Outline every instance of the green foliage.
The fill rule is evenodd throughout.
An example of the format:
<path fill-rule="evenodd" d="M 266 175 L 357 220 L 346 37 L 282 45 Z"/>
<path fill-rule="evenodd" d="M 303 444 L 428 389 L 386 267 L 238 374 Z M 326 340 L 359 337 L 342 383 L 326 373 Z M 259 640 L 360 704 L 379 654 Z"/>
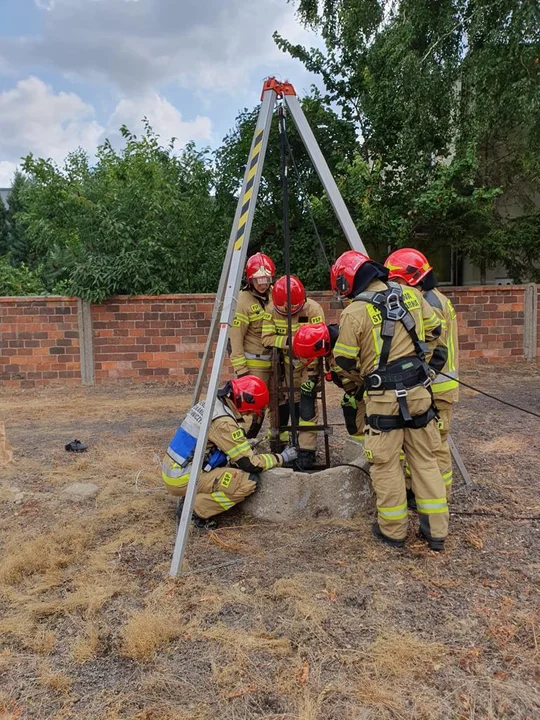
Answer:
<path fill-rule="evenodd" d="M 7 252 L 9 241 L 9 229 L 7 221 L 7 212 L 6 208 L 2 199 L 0 197 L 0 254 Z"/>
<path fill-rule="evenodd" d="M 25 263 L 31 265 L 37 265 L 39 260 L 34 253 L 27 238 L 23 214 L 27 203 L 27 199 L 32 185 L 31 181 L 25 176 L 21 172 L 17 171 L 14 176 L 11 188 L 8 197 L 8 207 L 7 218 L 9 233 L 7 248 L 11 260 L 14 264 Z"/>
<path fill-rule="evenodd" d="M 22 264 L 17 267 L 13 267 L 5 257 L 0 257 L 0 296 L 13 296 L 40 295 L 45 293 L 45 289 L 38 276 L 26 266 Z"/>
<path fill-rule="evenodd" d="M 293 123 L 287 121 L 287 133 L 292 154 L 289 158 L 289 171 L 288 175 L 291 242 L 291 266 L 293 273 L 298 274 L 308 288 L 326 287 L 328 283 L 328 271 L 324 254 L 333 259 L 335 255 L 335 217 L 328 217 L 327 223 L 321 221 L 318 227 L 325 254 L 319 246 L 310 218 L 308 201 L 322 196 L 323 192 L 321 184 Z M 274 119 L 270 134 L 250 242 L 250 253 L 261 250 L 270 254 L 276 263 L 278 274 L 283 273 L 282 188 L 280 174 L 280 143 L 277 118 Z M 215 199 L 233 215 L 239 188 L 241 184 L 258 114 L 257 109 L 252 111 L 245 110 L 238 116 L 234 130 L 227 135 L 216 155 L 217 182 Z M 351 122 L 341 119 L 323 103 L 318 93 L 302 100 L 303 110 L 333 172 L 345 161 L 353 162 L 356 145 L 355 129 Z"/>
<path fill-rule="evenodd" d="M 506 196 L 524 217 L 533 211 L 540 188 L 540 176 L 539 9 L 537 0 L 403 0 L 297 0 L 298 15 L 303 24 L 322 33 L 326 51 L 303 48 L 275 34 L 276 44 L 322 77 L 325 87 L 324 101 L 338 104 L 344 117 L 354 121 L 360 131 L 362 166 L 357 157 L 353 166 L 342 168 L 342 184 L 351 187 L 349 201 L 359 203 L 351 209 L 371 243 L 395 246 L 413 243 L 433 251 L 441 244 L 450 244 L 476 261 L 489 264 L 502 261 L 515 273 L 515 242 L 534 243 L 529 232 L 516 230 L 516 223 L 508 221 L 504 209 Z M 530 229 L 534 224 L 524 219 L 519 225 Z"/>
<path fill-rule="evenodd" d="M 43 159 L 25 158 L 24 169 L 32 179 L 33 185 L 23 217 L 34 256 L 41 258 L 42 276 L 48 288 L 61 282 L 70 293 L 98 302 L 113 294 L 127 294 L 207 291 L 216 288 L 228 233 L 227 221 L 211 194 L 213 174 L 208 155 L 189 144 L 176 155 L 173 141 L 165 148 L 147 123 L 145 133 L 139 138 L 122 127 L 125 145 L 121 151 L 116 151 L 108 141 L 98 148 L 96 165 L 90 166 L 88 157 L 81 151 L 69 154 L 62 169 Z"/>

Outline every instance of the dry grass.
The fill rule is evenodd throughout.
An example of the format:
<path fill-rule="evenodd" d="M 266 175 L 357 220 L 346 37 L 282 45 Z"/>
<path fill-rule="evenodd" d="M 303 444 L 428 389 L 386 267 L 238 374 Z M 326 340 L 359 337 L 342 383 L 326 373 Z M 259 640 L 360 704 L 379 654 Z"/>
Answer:
<path fill-rule="evenodd" d="M 140 661 L 150 660 L 154 655 L 156 650 L 181 635 L 183 629 L 179 618 L 157 608 L 151 608 L 132 613 L 122 630 L 120 636 L 121 643 L 120 654 L 125 657 Z"/>
<path fill-rule="evenodd" d="M 536 608 L 534 567 L 523 522 L 509 527 L 487 519 L 459 524 L 444 558 L 434 558 L 416 543 L 406 557 L 374 544 L 365 517 L 352 522 L 295 523 L 294 529 L 258 524 L 251 528 L 232 518 L 233 527 L 213 534 L 192 533 L 188 562 L 193 569 L 244 558 L 250 561 L 171 581 L 166 579 L 174 531 L 173 500 L 163 493 L 154 453 L 162 453 L 189 398 L 173 388 L 135 388 L 107 390 L 44 390 L 3 394 L 17 456 L 0 481 L 0 664 L 0 720 L 211 720 L 405 720 L 512 720 L 540 716 L 537 685 L 539 623 Z M 535 441 L 519 434 L 511 448 L 494 439 L 472 438 L 472 447 L 499 454 L 496 473 L 483 470 L 494 497 L 474 497 L 477 507 L 504 509 L 507 496 L 514 493 L 516 459 L 506 452 L 536 453 Z M 75 481 L 96 483 L 101 491 L 94 502 L 75 505 L 59 499 L 60 488 Z M 80 456 L 65 453 L 57 437 L 87 427 L 90 451 Z M 24 454 L 27 421 L 32 421 L 40 452 Z M 528 497 L 537 476 L 519 481 Z M 23 504 L 14 505 L 15 487 L 25 491 Z"/>

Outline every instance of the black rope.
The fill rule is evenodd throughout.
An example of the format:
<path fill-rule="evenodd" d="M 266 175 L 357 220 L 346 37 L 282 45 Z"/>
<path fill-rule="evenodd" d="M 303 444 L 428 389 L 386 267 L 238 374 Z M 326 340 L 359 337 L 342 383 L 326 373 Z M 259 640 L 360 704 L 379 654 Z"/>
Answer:
<path fill-rule="evenodd" d="M 479 389 L 449 375 L 443 372 L 439 373 L 443 376 L 453 380 L 466 387 L 485 396 L 495 400 L 501 403 L 535 417 L 540 418 L 540 414 L 530 410 L 526 409 L 504 400 L 491 394 Z"/>
<path fill-rule="evenodd" d="M 535 521 L 540 520 L 540 516 L 519 516 L 507 515 L 498 513 L 481 511 L 459 511 L 450 509 L 450 515 L 470 516 L 483 517 L 493 517 L 501 519 L 514 520 L 530 520 Z"/>
<path fill-rule="evenodd" d="M 294 155 L 287 136 L 286 137 L 287 147 L 296 175 L 299 187 L 300 187 L 302 198 L 307 209 L 309 218 L 311 222 L 317 240 L 322 253 L 322 256 L 329 271 L 331 266 L 327 256 L 325 247 L 317 227 L 308 194 L 302 182 L 299 170 L 295 161 Z"/>

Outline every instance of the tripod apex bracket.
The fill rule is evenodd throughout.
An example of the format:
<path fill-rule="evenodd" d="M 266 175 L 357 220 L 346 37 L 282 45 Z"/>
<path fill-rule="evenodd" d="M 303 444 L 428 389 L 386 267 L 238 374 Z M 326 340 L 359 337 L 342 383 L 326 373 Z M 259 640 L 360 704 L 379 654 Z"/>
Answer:
<path fill-rule="evenodd" d="M 277 94 L 277 98 L 280 99 L 285 95 L 289 95 L 296 96 L 296 92 L 292 84 L 286 81 L 282 82 L 278 81 L 275 77 L 268 77 L 264 82 L 262 91 L 261 96 L 261 100 L 263 99 L 265 91 L 272 90 Z"/>

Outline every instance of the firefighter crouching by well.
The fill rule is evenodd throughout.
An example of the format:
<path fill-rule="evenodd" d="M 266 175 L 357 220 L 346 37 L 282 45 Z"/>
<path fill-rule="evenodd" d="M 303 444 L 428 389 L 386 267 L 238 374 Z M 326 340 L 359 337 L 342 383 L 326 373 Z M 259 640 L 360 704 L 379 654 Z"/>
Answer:
<path fill-rule="evenodd" d="M 371 465 L 371 476 L 377 499 L 377 520 L 373 526 L 373 533 L 380 539 L 395 547 L 402 547 L 407 534 L 408 518 L 405 481 L 400 460 L 401 448 L 405 449 L 412 472 L 413 487 L 417 500 L 421 535 L 433 550 L 442 550 L 447 533 L 449 516 L 445 489 L 435 455 L 440 442 L 429 385 L 436 372 L 427 365 L 426 352 L 432 363 L 433 350 L 437 345 L 441 369 L 446 359 L 445 345 L 440 345 L 441 323 L 432 309 L 417 290 L 388 282 L 388 269 L 359 252 L 349 251 L 339 257 L 331 271 L 332 288 L 352 301 L 341 314 L 339 335 L 334 350 L 335 361 L 341 375 L 355 382 L 357 388 L 364 386 L 366 407 L 365 454 Z"/>
<path fill-rule="evenodd" d="M 229 330 L 229 339 L 230 359 L 236 378 L 249 374 L 253 375 L 261 379 L 270 387 L 270 378 L 272 363 L 271 351 L 263 346 L 261 338 L 264 308 L 269 299 L 269 295 L 275 272 L 275 266 L 271 258 L 264 254 L 259 252 L 248 258 L 245 270 L 246 282 L 239 294 L 232 324 Z M 264 414 L 256 417 L 249 431 L 249 437 L 254 437 L 258 434 L 264 418 Z"/>
<path fill-rule="evenodd" d="M 299 454 L 295 466 L 296 470 L 305 471 L 312 469 L 315 463 L 317 435 L 315 431 L 309 431 L 309 427 L 317 424 L 318 414 L 315 389 L 318 381 L 318 366 L 316 362 L 307 365 L 298 358 L 293 358 L 294 374 L 295 413 L 299 428 L 298 437 Z M 266 307 L 262 331 L 262 344 L 269 349 L 276 348 L 282 351 L 284 373 L 279 382 L 280 387 L 285 391 L 279 405 L 279 417 L 273 421 L 280 426 L 285 426 L 289 423 L 290 407 L 287 391 L 289 379 L 288 327 L 287 277 L 283 276 L 277 280 L 272 289 L 271 300 Z M 325 322 L 323 308 L 315 301 L 306 297 L 305 289 L 301 281 L 295 276 L 290 276 L 292 335 L 303 325 Z"/>
<path fill-rule="evenodd" d="M 458 330 L 456 313 L 450 300 L 438 289 L 434 272 L 426 257 L 418 250 L 410 248 L 403 248 L 394 252 L 387 258 L 385 265 L 389 270 L 389 278 L 420 289 L 424 298 L 438 315 L 443 327 L 442 338 L 448 350 L 447 362 L 432 383 L 432 391 L 438 415 L 438 426 L 441 437 L 441 445 L 435 452 L 446 489 L 447 500 L 450 500 L 453 479 L 452 458 L 448 443 L 453 407 L 459 396 L 458 371 Z M 409 499 L 414 504 L 414 496 Z"/>
<path fill-rule="evenodd" d="M 261 414 L 269 403 L 268 389 L 263 380 L 252 375 L 246 375 L 228 382 L 218 393 L 209 430 L 203 469 L 199 477 L 194 506 L 194 521 L 198 527 L 208 527 L 207 519 L 232 508 L 256 490 L 259 473 L 295 460 L 297 456 L 296 448 L 287 448 L 280 454 L 258 454 L 253 451 L 243 429 L 244 417 L 252 413 Z M 204 407 L 204 401 L 191 408 L 171 442 L 162 463 L 162 477 L 169 494 L 181 497 L 185 496 L 190 476 L 191 464 L 201 424 Z"/>

